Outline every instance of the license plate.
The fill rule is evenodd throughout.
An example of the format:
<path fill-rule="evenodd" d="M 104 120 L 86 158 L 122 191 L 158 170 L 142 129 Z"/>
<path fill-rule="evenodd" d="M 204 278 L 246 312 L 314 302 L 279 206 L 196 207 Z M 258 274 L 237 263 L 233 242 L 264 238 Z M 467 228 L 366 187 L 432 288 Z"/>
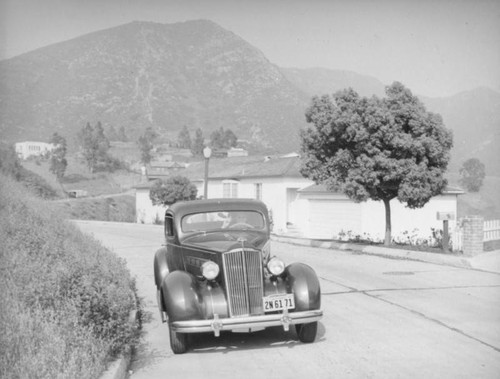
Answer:
<path fill-rule="evenodd" d="M 295 307 L 294 298 L 294 294 L 277 294 L 264 297 L 263 298 L 264 311 L 269 312 L 278 311 L 286 309 L 294 309 Z"/>

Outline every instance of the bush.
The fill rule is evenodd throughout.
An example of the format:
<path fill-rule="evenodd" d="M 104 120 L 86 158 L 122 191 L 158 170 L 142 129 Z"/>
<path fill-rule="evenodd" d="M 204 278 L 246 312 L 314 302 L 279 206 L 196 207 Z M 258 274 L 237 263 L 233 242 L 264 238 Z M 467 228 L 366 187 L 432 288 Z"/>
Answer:
<path fill-rule="evenodd" d="M 22 167 L 13 146 L 0 142 L 0 173 L 14 179 L 24 185 L 31 192 L 37 196 L 46 199 L 52 199 L 57 198 L 57 191 L 53 189 L 47 181 L 40 176 Z M 36 161 L 39 162 L 38 156 Z"/>
<path fill-rule="evenodd" d="M 169 177 L 166 181 L 159 180 L 155 182 L 150 191 L 150 198 L 152 201 L 153 205 L 170 205 L 178 201 L 182 201 L 195 200 L 197 195 L 197 189 L 195 185 L 190 182 L 188 178 L 181 176 Z"/>
<path fill-rule="evenodd" d="M 128 321 L 129 313 L 136 305 L 134 284 L 124 262 L 90 237 L 82 233 L 73 225 L 65 221 L 42 201 L 36 199 L 14 181 L 0 174 L 0 287 L 0 349 L 0 378 L 94 378 L 101 373 L 108 358 L 121 352 L 138 337 L 136 330 Z"/>

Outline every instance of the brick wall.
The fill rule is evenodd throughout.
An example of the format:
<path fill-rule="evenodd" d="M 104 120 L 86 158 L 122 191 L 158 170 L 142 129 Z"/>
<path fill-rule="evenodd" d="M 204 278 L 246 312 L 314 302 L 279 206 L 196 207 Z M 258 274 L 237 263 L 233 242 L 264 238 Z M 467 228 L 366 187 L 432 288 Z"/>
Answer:
<path fill-rule="evenodd" d="M 463 230 L 463 254 L 469 256 L 473 256 L 483 252 L 483 229 L 484 221 L 482 217 L 477 216 L 474 216 L 461 219 L 461 223 Z"/>

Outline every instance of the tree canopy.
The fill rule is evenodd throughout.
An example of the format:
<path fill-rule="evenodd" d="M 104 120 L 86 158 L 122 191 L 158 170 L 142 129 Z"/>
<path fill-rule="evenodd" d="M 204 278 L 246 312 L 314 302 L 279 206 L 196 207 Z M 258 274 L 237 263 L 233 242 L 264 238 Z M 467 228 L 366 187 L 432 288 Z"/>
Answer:
<path fill-rule="evenodd" d="M 178 201 L 196 200 L 197 190 L 196 186 L 189 181 L 186 177 L 180 176 L 172 176 L 165 181 L 159 180 L 154 184 L 150 191 L 150 198 L 152 201 L 153 205 L 170 205 Z"/>
<path fill-rule="evenodd" d="M 55 132 L 50 139 L 50 143 L 56 147 L 51 151 L 50 160 L 50 170 L 56 177 L 59 182 L 64 176 L 68 164 L 66 158 L 67 148 L 67 144 L 66 139 Z"/>
<path fill-rule="evenodd" d="M 237 137 L 232 130 L 226 128 L 226 130 L 222 127 L 217 130 L 211 133 L 210 139 L 211 141 L 210 143 L 213 148 L 218 149 L 228 149 L 237 145 Z"/>
<path fill-rule="evenodd" d="M 147 164 L 151 162 L 152 156 L 152 150 L 154 146 L 153 143 L 154 139 L 158 136 L 156 132 L 149 126 L 139 138 L 137 142 L 141 153 L 141 163 Z"/>
<path fill-rule="evenodd" d="M 180 132 L 178 134 L 177 141 L 179 145 L 180 149 L 181 148 L 191 149 L 191 145 L 192 143 L 190 134 L 188 129 L 186 125 L 184 125 Z"/>
<path fill-rule="evenodd" d="M 485 171 L 485 166 L 479 159 L 475 158 L 470 158 L 464 162 L 459 172 L 460 176 L 460 184 L 464 186 L 468 191 L 473 192 L 478 192 L 482 186 L 486 174 Z"/>
<path fill-rule="evenodd" d="M 191 153 L 195 156 L 202 156 L 203 152 L 204 144 L 204 140 L 203 131 L 199 127 L 195 132 L 195 136 L 192 142 L 191 147 Z"/>
<path fill-rule="evenodd" d="M 361 97 L 352 89 L 340 91 L 331 96 L 314 97 L 310 106 L 306 112 L 306 121 L 313 125 L 301 131 L 301 147 L 303 155 L 301 171 L 302 175 L 325 185 L 329 190 L 341 192 L 357 202 L 370 199 L 384 202 L 386 213 L 386 224 L 385 243 L 390 244 L 391 236 L 390 200 L 397 199 L 411 208 L 419 208 L 425 205 L 432 197 L 441 193 L 444 189 L 447 183 L 443 176 L 449 161 L 449 153 L 452 146 L 452 133 L 444 127 L 441 116 L 427 111 L 419 99 L 400 83 L 396 82 L 386 88 L 386 97 Z"/>
<path fill-rule="evenodd" d="M 99 164 L 100 165 L 106 166 L 109 160 L 108 151 L 110 147 L 109 141 L 106 137 L 102 126 L 99 121 L 94 128 L 89 122 L 80 132 L 78 136 L 81 147 L 82 147 L 84 159 L 90 172 L 93 173 Z"/>

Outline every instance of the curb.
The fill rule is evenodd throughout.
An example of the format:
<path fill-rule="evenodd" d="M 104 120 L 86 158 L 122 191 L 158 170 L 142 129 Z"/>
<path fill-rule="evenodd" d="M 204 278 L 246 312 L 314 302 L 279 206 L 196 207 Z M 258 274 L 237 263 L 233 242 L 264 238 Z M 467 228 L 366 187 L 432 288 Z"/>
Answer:
<path fill-rule="evenodd" d="M 98 379 L 121 379 L 126 378 L 128 373 L 128 369 L 130 365 L 132 356 L 132 349 L 129 347 L 126 352 L 108 364 L 106 369 L 101 375 Z M 129 312 L 129 323 L 133 324 L 137 322 L 138 313 L 137 308 Z"/>
<path fill-rule="evenodd" d="M 297 245 L 314 247 L 328 249 L 333 249 L 345 251 L 351 251 L 355 253 L 378 256 L 394 259 L 406 259 L 456 267 L 470 269 L 474 268 L 471 262 L 470 257 L 458 256 L 427 252 L 382 247 L 361 245 L 331 241 L 325 241 L 275 235 L 271 235 L 272 239 L 276 241 Z"/>

